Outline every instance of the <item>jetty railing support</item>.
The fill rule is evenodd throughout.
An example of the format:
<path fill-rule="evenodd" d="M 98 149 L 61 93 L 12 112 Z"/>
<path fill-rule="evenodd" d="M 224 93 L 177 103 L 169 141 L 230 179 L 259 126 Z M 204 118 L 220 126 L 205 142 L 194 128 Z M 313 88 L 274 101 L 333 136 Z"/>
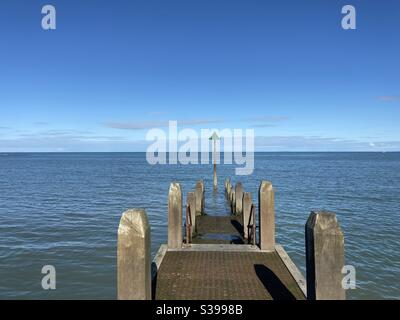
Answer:
<path fill-rule="evenodd" d="M 168 203 L 168 248 L 174 249 L 181 248 L 183 239 L 182 236 L 182 194 L 180 186 L 178 182 L 174 182 L 170 184 Z"/>
<path fill-rule="evenodd" d="M 242 183 L 240 182 L 238 182 L 235 187 L 235 197 L 236 195 L 235 203 L 235 213 L 238 214 L 242 214 L 243 210 L 243 203 L 242 205 L 243 197 L 243 190 Z"/>
<path fill-rule="evenodd" d="M 343 275 L 341 272 L 344 265 L 344 237 L 339 225 L 335 214 L 323 211 L 319 212 L 311 212 L 305 227 L 306 264 L 307 284 L 307 298 L 310 300 L 344 300 L 346 296 L 345 290 L 342 286 Z"/>
<path fill-rule="evenodd" d="M 118 230 L 117 268 L 117 291 L 118 299 L 123 300 L 151 300 L 151 256 L 150 252 L 151 248 L 150 229 L 146 213 L 144 209 L 131 209 L 124 212 L 121 218 Z"/>
<path fill-rule="evenodd" d="M 245 239 L 248 239 L 248 227 L 250 224 L 251 212 L 252 204 L 252 200 L 251 193 L 247 192 L 244 192 L 243 195 L 243 214 L 242 218 L 243 231 L 243 235 Z"/>
<path fill-rule="evenodd" d="M 194 233 L 195 235 L 196 225 L 196 204 L 195 193 L 193 192 L 188 192 L 187 197 L 187 205 L 189 206 L 191 221 L 191 236 L 193 237 Z"/>
<path fill-rule="evenodd" d="M 192 221 L 191 216 L 190 207 L 187 203 L 186 208 L 186 224 L 185 228 L 186 234 L 186 244 L 188 244 L 192 242 Z"/>
<path fill-rule="evenodd" d="M 275 251 L 275 220 L 274 197 L 274 191 L 271 182 L 267 181 L 262 181 L 260 185 L 259 192 L 259 232 L 260 234 L 259 239 L 260 249 L 262 250 Z"/>
<path fill-rule="evenodd" d="M 252 245 L 256 245 L 256 235 L 255 210 L 255 206 L 253 203 L 251 206 L 250 220 L 248 230 L 248 242 Z"/>

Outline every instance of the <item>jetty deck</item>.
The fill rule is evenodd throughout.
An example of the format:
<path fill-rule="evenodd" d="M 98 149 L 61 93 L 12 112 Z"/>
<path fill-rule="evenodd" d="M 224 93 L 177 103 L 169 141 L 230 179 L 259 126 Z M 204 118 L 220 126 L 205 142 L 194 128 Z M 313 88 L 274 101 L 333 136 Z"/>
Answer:
<path fill-rule="evenodd" d="M 305 295 L 300 286 L 306 282 L 301 278 L 295 279 L 277 251 L 262 251 L 257 245 L 249 245 L 244 236 L 243 217 L 242 213 L 215 216 L 199 212 L 197 216 L 192 215 L 195 220 L 195 229 L 189 243 L 183 244 L 181 248 L 171 249 L 161 248 L 160 255 L 164 257 L 159 265 L 153 287 L 153 298 L 157 300 L 245 300 L 269 300 L 276 299 L 285 300 L 306 299 Z M 284 248 L 280 247 L 281 253 Z"/>
<path fill-rule="evenodd" d="M 337 222 L 335 214 L 323 211 L 311 213 L 306 225 L 306 252 L 307 282 L 282 246 L 275 243 L 275 224 L 274 191 L 270 182 L 261 181 L 258 197 L 258 223 L 256 223 L 256 206 L 252 201 L 251 193 L 245 192 L 239 181 L 233 189 L 228 178 L 225 183 L 226 204 L 229 209 L 225 215 L 214 215 L 205 213 L 205 189 L 202 180 L 197 183 L 194 192 L 188 192 L 186 199 L 186 207 L 182 206 L 182 193 L 179 183 L 171 183 L 168 200 L 168 243 L 161 246 L 153 260 L 150 259 L 150 226 L 144 209 L 133 209 L 125 211 L 121 218 L 118 233 L 118 299 L 194 300 L 276 300 L 333 299 L 345 299 L 345 292 L 341 285 L 342 277 L 341 271 L 344 264 L 344 238 Z M 186 211 L 186 217 L 183 221 L 184 207 Z"/>
<path fill-rule="evenodd" d="M 276 252 L 262 252 L 246 246 L 236 250 L 230 249 L 225 246 L 214 245 L 191 249 L 185 248 L 179 251 L 167 251 L 158 270 L 154 294 L 154 298 L 158 300 L 215 300 L 263 300 L 282 299 L 286 300 L 305 299 L 305 295 L 279 256 Z"/>

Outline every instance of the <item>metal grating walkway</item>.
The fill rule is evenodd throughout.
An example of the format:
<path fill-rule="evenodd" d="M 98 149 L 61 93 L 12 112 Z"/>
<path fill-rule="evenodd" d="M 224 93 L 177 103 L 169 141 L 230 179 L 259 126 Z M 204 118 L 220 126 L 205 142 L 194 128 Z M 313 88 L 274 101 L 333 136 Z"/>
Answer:
<path fill-rule="evenodd" d="M 157 276 L 154 295 L 157 300 L 182 300 L 191 299 L 196 300 L 200 299 L 207 300 L 221 299 L 240 300 L 305 299 L 304 295 L 276 252 L 238 252 L 216 251 L 167 251 L 162 262 Z"/>

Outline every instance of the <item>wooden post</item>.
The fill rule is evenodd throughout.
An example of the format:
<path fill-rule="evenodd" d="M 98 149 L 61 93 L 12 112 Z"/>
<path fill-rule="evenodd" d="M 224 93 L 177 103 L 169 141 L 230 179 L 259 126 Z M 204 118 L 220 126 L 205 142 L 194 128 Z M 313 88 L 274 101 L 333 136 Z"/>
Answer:
<path fill-rule="evenodd" d="M 205 211 L 205 188 L 204 181 L 202 179 L 198 182 L 200 182 L 202 190 L 201 207 L 201 213 L 203 214 Z"/>
<path fill-rule="evenodd" d="M 234 214 L 235 214 L 236 210 L 236 198 L 235 191 L 236 190 L 232 189 L 231 194 L 231 213 Z"/>
<path fill-rule="evenodd" d="M 121 218 L 118 231 L 117 266 L 117 289 L 118 299 L 123 300 L 151 300 L 151 259 L 150 252 L 151 248 L 150 229 L 146 213 L 144 209 L 131 209 L 124 212 Z"/>
<path fill-rule="evenodd" d="M 306 241 L 306 262 L 307 284 L 307 298 L 311 300 L 344 300 L 346 296 L 345 290 L 342 286 L 342 280 L 344 275 L 341 272 L 344 265 L 344 237 L 339 225 L 335 214 L 323 211 L 319 212 L 311 212 L 306 224 L 305 231 Z"/>
<path fill-rule="evenodd" d="M 195 193 L 193 192 L 188 192 L 187 197 L 187 204 L 189 205 L 191 217 L 192 226 L 191 229 L 191 234 L 193 238 L 193 234 L 194 236 L 196 226 L 195 222 L 196 212 L 196 204 Z"/>
<path fill-rule="evenodd" d="M 232 190 L 232 187 L 230 182 L 229 180 L 227 187 L 227 193 L 228 199 L 230 199 L 230 195 Z"/>
<path fill-rule="evenodd" d="M 200 181 L 196 183 L 195 190 L 195 206 L 196 210 L 195 211 L 196 215 L 201 215 L 203 211 L 203 187 L 201 182 Z"/>
<path fill-rule="evenodd" d="M 182 247 L 182 195 L 181 189 L 179 183 L 175 182 L 170 184 L 168 203 L 168 248 L 172 248 L 174 249 Z"/>
<path fill-rule="evenodd" d="M 245 239 L 248 239 L 248 226 L 250 223 L 251 214 L 252 200 L 251 193 L 247 192 L 244 192 L 243 197 L 243 217 L 242 221 L 243 229 L 243 234 Z"/>
<path fill-rule="evenodd" d="M 230 177 L 226 178 L 225 183 L 225 189 L 226 195 L 229 195 L 230 178 L 228 178 Z"/>
<path fill-rule="evenodd" d="M 238 214 L 242 214 L 243 210 L 243 203 L 242 205 L 243 197 L 243 188 L 241 182 L 239 182 L 236 184 L 235 191 L 235 197 L 236 195 L 235 204 L 236 202 L 235 209 L 235 213 Z"/>
<path fill-rule="evenodd" d="M 260 185 L 259 192 L 259 229 L 260 249 L 262 250 L 275 251 L 275 221 L 274 198 L 274 191 L 272 185 L 269 181 L 262 181 Z"/>

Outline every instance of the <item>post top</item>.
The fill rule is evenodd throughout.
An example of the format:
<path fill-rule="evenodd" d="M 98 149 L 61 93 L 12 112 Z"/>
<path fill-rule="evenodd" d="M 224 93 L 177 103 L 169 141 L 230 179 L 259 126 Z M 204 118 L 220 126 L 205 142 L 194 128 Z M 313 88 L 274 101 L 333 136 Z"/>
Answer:
<path fill-rule="evenodd" d="M 181 191 L 180 184 L 177 182 L 172 182 L 170 185 L 169 192 L 179 192 Z"/>
<path fill-rule="evenodd" d="M 269 181 L 264 180 L 262 181 L 261 182 L 260 187 L 260 191 L 268 191 L 273 190 L 273 187 L 271 182 Z"/>
<path fill-rule="evenodd" d="M 145 236 L 146 231 L 150 229 L 147 216 L 145 209 L 133 208 L 134 209 L 129 209 L 125 211 L 122 215 L 119 226 L 118 231 L 118 235 L 125 235 L 129 234 L 133 230 L 137 234 L 143 237 Z"/>
<path fill-rule="evenodd" d="M 308 219 L 306 224 L 306 228 L 312 229 L 315 231 L 330 233 L 338 233 L 342 234 L 339 224 L 337 220 L 336 214 L 331 212 L 325 211 L 312 211 Z"/>

